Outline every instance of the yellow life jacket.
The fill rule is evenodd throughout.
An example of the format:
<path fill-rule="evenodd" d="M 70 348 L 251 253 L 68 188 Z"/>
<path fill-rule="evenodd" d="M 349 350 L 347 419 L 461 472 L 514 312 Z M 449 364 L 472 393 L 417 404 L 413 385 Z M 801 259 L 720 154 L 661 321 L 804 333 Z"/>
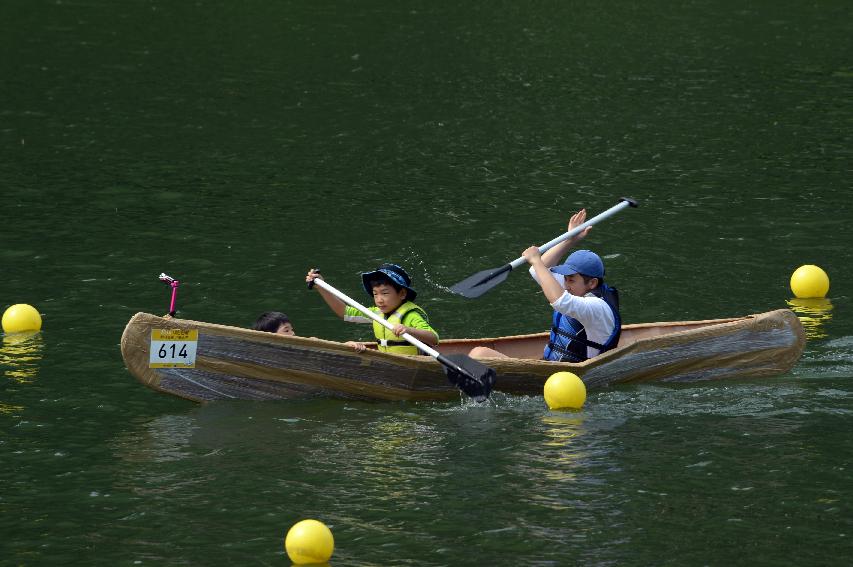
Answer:
<path fill-rule="evenodd" d="M 377 349 L 381 352 L 385 352 L 408 355 L 415 355 L 419 354 L 419 350 L 414 346 L 395 334 L 380 323 L 373 321 L 373 330 L 378 344 Z M 426 321 L 427 317 L 426 314 L 421 308 L 411 301 L 406 301 L 398 307 L 398 309 L 386 316 L 386 320 L 392 325 L 401 324 L 406 315 L 412 311 L 418 311 Z"/>

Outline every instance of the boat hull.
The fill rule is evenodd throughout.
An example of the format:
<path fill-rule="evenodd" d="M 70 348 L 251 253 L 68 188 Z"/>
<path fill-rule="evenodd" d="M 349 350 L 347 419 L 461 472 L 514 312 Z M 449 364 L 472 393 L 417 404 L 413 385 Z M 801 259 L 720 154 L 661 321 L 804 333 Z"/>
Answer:
<path fill-rule="evenodd" d="M 121 352 L 130 373 L 149 388 L 199 402 L 227 399 L 267 400 L 320 397 L 369 400 L 442 400 L 458 398 L 458 390 L 448 381 L 441 365 L 430 357 L 394 355 L 370 350 L 360 354 L 342 343 L 311 338 L 285 336 L 196 321 L 160 317 L 138 312 L 127 325 L 121 339 Z M 620 347 L 582 363 L 558 363 L 539 360 L 547 333 L 488 339 L 453 339 L 442 342 L 438 349 L 444 354 L 466 353 L 476 345 L 489 346 L 511 357 L 482 360 L 497 371 L 496 391 L 522 395 L 541 395 L 545 380 L 556 371 L 570 371 L 580 376 L 589 389 L 647 381 L 678 382 L 771 376 L 789 371 L 801 355 L 806 341 L 801 323 L 791 310 L 784 309 L 735 319 L 705 321 L 625 325 Z M 157 368 L 149 364 L 152 331 L 171 330 L 197 331 L 197 356 L 193 368 Z"/>

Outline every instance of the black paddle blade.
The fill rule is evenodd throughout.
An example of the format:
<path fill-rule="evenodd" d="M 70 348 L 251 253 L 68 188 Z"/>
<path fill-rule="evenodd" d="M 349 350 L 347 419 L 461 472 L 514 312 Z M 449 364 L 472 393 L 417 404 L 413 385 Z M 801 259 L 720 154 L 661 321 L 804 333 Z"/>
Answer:
<path fill-rule="evenodd" d="M 451 292 L 461 295 L 468 298 L 476 298 L 482 295 L 505 280 L 506 280 L 512 268 L 511 265 L 508 264 L 499 268 L 481 271 L 456 284 L 450 288 Z"/>
<path fill-rule="evenodd" d="M 467 395 L 479 403 L 487 400 L 496 381 L 496 374 L 495 370 L 463 354 L 452 354 L 448 355 L 441 355 L 438 359 L 444 366 L 449 380 Z"/>

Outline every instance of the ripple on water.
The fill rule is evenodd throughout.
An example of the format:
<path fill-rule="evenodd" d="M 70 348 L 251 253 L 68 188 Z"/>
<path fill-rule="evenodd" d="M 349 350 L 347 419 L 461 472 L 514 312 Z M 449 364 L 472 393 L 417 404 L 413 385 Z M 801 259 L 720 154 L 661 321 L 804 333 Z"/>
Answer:
<path fill-rule="evenodd" d="M 834 394 L 823 394 L 806 384 L 801 385 L 787 381 L 766 385 L 742 384 L 678 387 L 647 385 L 594 393 L 587 402 L 586 409 L 593 417 L 622 415 L 635 416 L 659 415 L 664 416 L 682 416 L 710 414 L 724 416 L 775 416 L 787 414 L 798 414 L 803 415 L 815 412 L 828 412 L 837 409 L 827 405 L 827 400 L 845 400 L 850 395 L 843 390 L 829 389 Z"/>

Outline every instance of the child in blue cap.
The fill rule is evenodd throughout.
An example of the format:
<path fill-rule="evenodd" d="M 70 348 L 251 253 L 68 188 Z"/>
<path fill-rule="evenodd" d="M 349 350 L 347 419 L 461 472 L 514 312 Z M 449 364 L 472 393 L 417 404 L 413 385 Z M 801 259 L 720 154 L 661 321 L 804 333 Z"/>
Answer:
<path fill-rule="evenodd" d="M 424 310 L 413 302 L 418 294 L 411 286 L 411 279 L 403 268 L 396 264 L 384 263 L 375 270 L 362 273 L 362 282 L 365 292 L 373 298 L 375 306 L 369 309 L 382 316 L 393 325 L 393 331 L 367 317 L 354 307 L 350 306 L 320 287 L 315 287 L 332 310 L 341 318 L 348 322 L 372 323 L 378 351 L 412 355 L 419 354 L 418 348 L 399 337 L 406 332 L 429 346 L 436 346 L 439 341 L 438 333 L 430 326 L 428 318 Z M 318 270 L 310 269 L 306 277 L 306 282 L 311 282 L 317 278 L 323 279 Z M 366 350 L 364 344 L 350 341 L 346 343 L 359 352 Z"/>
<path fill-rule="evenodd" d="M 588 227 L 575 237 L 555 246 L 542 255 L 536 246 L 529 247 L 522 254 L 531 266 L 530 273 L 541 288 L 553 310 L 551 333 L 543 354 L 544 360 L 557 361 L 580 362 L 616 347 L 621 333 L 621 317 L 619 311 L 618 291 L 604 283 L 605 270 L 601 258 L 590 250 L 578 250 L 569 255 L 563 264 L 557 265 L 558 260 L 574 245 L 586 236 L 592 227 Z M 505 357 L 502 353 L 483 347 L 476 347 L 470 354 L 476 357 Z M 586 221 L 586 210 L 582 209 L 570 218 L 569 231 Z"/>

